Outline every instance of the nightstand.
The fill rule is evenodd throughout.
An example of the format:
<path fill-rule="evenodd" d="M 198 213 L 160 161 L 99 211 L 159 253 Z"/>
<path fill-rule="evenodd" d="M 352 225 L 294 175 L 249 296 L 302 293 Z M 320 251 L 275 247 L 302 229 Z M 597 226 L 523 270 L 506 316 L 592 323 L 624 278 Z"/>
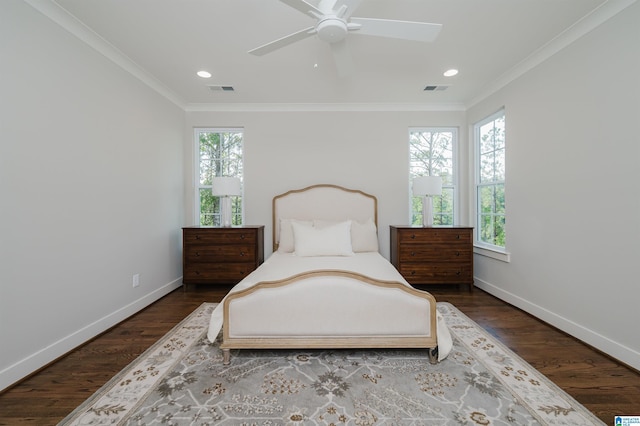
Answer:
<path fill-rule="evenodd" d="M 428 227 L 390 226 L 391 246 L 391 262 L 406 280 L 412 284 L 468 284 L 471 291 L 473 285 L 473 227 Z"/>
<path fill-rule="evenodd" d="M 189 284 L 235 284 L 257 268 L 264 260 L 264 226 L 245 226 L 225 228 L 221 227 L 208 227 L 192 226 L 183 228 L 183 282 L 185 286 Z"/>

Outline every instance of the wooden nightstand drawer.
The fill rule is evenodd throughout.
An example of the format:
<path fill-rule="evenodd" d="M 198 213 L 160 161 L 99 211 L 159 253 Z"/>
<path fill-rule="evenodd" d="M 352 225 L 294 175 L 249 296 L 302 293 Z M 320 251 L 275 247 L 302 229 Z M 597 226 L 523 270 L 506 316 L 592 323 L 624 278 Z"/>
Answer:
<path fill-rule="evenodd" d="M 252 272 L 256 267 L 250 263 L 198 263 L 184 271 L 183 280 L 185 282 L 197 284 L 206 284 L 214 282 L 229 283 L 237 283 Z"/>
<path fill-rule="evenodd" d="M 468 283 L 472 278 L 472 264 L 440 263 L 403 263 L 400 268 L 399 271 L 407 281 L 416 284 L 445 283 L 451 283 L 455 284 L 464 283 Z"/>
<path fill-rule="evenodd" d="M 259 266 L 264 260 L 264 226 L 247 226 L 227 228 L 199 227 L 183 227 L 183 284 L 235 284 L 245 277 Z"/>
<path fill-rule="evenodd" d="M 256 232 L 242 231 L 232 228 L 215 228 L 220 230 L 211 232 L 209 228 L 195 228 L 193 229 L 185 229 L 184 236 L 184 242 L 188 245 L 196 244 L 199 245 L 241 244 L 256 244 Z"/>
<path fill-rule="evenodd" d="M 467 245 L 471 243 L 472 234 L 464 229 L 450 228 L 456 230 L 452 232 L 449 228 L 444 229 L 436 228 L 418 228 L 414 229 L 408 228 L 407 229 L 403 229 L 398 232 L 398 239 L 400 244 L 436 244 L 441 243 Z"/>
<path fill-rule="evenodd" d="M 255 262 L 257 254 L 254 247 L 245 245 L 231 245 L 227 244 L 218 246 L 208 245 L 191 245 L 184 249 L 184 254 L 189 261 L 198 262 L 214 263 L 235 262 L 241 261 L 250 263 Z"/>
<path fill-rule="evenodd" d="M 473 283 L 473 227 L 428 227 L 390 226 L 391 244 L 391 262 L 410 284 L 468 284 L 471 290 Z"/>
<path fill-rule="evenodd" d="M 441 244 L 427 245 L 401 245 L 399 249 L 399 260 L 401 263 L 408 262 L 454 262 L 469 261 L 472 254 L 472 249 L 468 245 L 445 245 Z"/>

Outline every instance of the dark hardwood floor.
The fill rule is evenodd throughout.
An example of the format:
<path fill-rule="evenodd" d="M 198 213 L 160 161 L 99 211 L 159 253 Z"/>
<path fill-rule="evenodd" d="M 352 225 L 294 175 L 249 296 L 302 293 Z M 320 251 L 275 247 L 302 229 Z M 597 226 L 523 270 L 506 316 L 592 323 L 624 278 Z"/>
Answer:
<path fill-rule="evenodd" d="M 0 425 L 55 425 L 112 377 L 203 302 L 218 302 L 229 288 L 216 289 L 205 286 L 191 286 L 186 293 L 179 289 L 166 296 L 142 311 L 1 394 L 0 399 Z M 615 415 L 640 415 L 640 373 L 621 364 L 554 328 L 478 289 L 468 293 L 466 288 L 429 287 L 429 291 L 440 301 L 450 302 L 549 378 L 600 418 L 606 424 L 611 425 Z"/>

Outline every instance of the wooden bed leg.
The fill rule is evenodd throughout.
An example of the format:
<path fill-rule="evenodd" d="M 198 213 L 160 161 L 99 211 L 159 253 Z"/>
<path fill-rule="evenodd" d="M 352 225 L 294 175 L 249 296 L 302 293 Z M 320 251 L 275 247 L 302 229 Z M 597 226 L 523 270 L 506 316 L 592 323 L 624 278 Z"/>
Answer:
<path fill-rule="evenodd" d="M 230 349 L 224 349 L 222 350 L 223 354 L 223 365 L 229 365 L 230 363 Z"/>
<path fill-rule="evenodd" d="M 438 348 L 436 345 L 436 347 L 428 349 L 429 356 L 429 360 L 431 364 L 437 364 L 438 362 Z"/>

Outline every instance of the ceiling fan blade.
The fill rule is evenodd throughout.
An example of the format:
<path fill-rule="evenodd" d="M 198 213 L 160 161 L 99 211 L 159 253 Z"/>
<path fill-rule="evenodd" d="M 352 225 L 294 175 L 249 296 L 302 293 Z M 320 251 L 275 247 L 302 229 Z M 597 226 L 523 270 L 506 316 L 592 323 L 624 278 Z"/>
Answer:
<path fill-rule="evenodd" d="M 368 18 L 360 18 L 352 17 L 349 22 L 361 25 L 361 28 L 353 32 L 353 34 L 360 34 L 416 41 L 429 42 L 434 41 L 443 26 L 440 24 L 436 24 L 419 22 L 392 20 Z"/>
<path fill-rule="evenodd" d="M 347 45 L 346 39 L 341 41 L 330 44 L 332 51 L 336 67 L 339 77 L 344 78 L 350 77 L 354 73 L 354 68 L 353 59 Z"/>
<path fill-rule="evenodd" d="M 325 14 L 322 11 L 313 5 L 308 3 L 304 0 L 280 0 L 280 1 L 301 12 L 313 18 L 319 18 Z"/>
<path fill-rule="evenodd" d="M 292 34 L 286 36 L 251 50 L 247 53 L 259 56 L 261 56 L 286 46 L 309 37 L 313 36 L 316 32 L 314 27 L 309 27 L 307 28 Z"/>
<path fill-rule="evenodd" d="M 342 15 L 340 17 L 345 20 L 349 18 L 353 14 L 360 4 L 361 4 L 362 0 L 337 0 L 334 6 L 335 11 L 337 12 L 344 6 L 346 6 L 346 12 Z"/>

